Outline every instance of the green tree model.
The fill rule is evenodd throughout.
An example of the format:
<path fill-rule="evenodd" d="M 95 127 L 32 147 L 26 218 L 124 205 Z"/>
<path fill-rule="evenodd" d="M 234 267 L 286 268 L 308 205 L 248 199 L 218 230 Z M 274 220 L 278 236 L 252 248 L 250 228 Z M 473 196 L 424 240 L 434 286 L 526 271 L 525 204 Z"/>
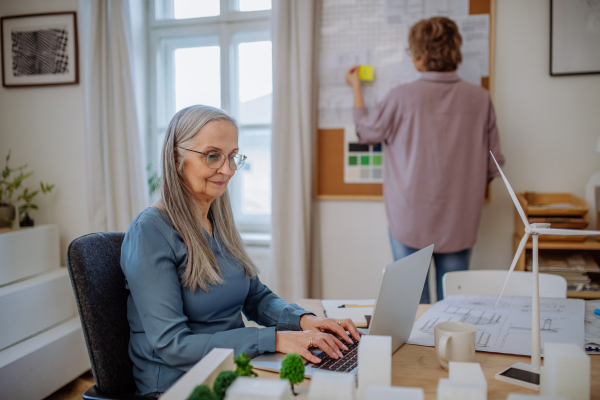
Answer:
<path fill-rule="evenodd" d="M 281 378 L 289 380 L 291 385 L 292 391 L 296 396 L 297 394 L 294 389 L 295 384 L 303 382 L 304 378 L 304 362 L 301 356 L 295 353 L 288 353 L 285 357 L 282 363 L 280 374 Z"/>
<path fill-rule="evenodd" d="M 241 353 L 239 357 L 234 357 L 234 362 L 236 365 L 235 374 L 238 376 L 245 376 L 254 377 L 259 376 L 253 370 L 252 366 L 250 364 L 251 358 L 247 357 L 245 353 Z"/>
<path fill-rule="evenodd" d="M 217 396 L 211 390 L 208 386 L 204 385 L 201 385 L 196 387 L 192 393 L 188 398 L 188 400 L 217 400 Z"/>
<path fill-rule="evenodd" d="M 222 400 L 224 399 L 226 390 L 237 377 L 236 373 L 232 371 L 222 371 L 217 377 L 214 383 L 213 389 L 217 399 Z"/>

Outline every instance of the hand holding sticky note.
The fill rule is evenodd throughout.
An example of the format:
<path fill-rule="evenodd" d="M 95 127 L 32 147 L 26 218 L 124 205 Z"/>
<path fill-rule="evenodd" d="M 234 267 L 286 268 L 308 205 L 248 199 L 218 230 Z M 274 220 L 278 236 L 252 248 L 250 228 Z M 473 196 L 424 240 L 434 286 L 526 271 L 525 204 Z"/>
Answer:
<path fill-rule="evenodd" d="M 367 65 L 361 65 L 359 68 L 359 76 L 360 80 L 365 81 L 371 81 L 374 79 L 374 75 L 373 66 Z"/>

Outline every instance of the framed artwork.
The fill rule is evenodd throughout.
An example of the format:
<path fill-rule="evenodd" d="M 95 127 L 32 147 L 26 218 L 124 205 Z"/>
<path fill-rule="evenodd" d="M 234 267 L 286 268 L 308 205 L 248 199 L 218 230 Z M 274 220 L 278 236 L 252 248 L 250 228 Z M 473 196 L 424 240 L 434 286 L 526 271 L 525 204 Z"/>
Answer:
<path fill-rule="evenodd" d="M 2 82 L 4 87 L 20 87 L 54 85 L 75 84 L 79 83 L 77 26 L 76 22 L 76 12 L 60 12 L 54 13 L 7 16 L 0 19 L 1 31 L 2 67 Z"/>
<path fill-rule="evenodd" d="M 550 0 L 550 76 L 556 76 L 567 75 L 600 74 L 600 0 Z"/>

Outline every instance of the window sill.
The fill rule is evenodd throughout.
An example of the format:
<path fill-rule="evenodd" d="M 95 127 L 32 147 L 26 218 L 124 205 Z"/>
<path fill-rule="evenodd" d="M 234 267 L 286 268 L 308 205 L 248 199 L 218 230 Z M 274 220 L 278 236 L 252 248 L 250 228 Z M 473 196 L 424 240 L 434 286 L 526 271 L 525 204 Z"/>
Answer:
<path fill-rule="evenodd" d="M 239 232 L 244 246 L 265 247 L 270 247 L 271 243 L 271 239 L 272 237 L 270 233 L 245 232 Z"/>

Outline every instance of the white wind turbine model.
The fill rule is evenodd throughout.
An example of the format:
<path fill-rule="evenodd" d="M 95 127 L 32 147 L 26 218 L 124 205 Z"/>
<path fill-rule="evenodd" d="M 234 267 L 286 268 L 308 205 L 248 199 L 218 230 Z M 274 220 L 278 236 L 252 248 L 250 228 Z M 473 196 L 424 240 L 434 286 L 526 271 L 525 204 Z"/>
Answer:
<path fill-rule="evenodd" d="M 490 152 L 496 164 L 505 183 L 509 193 L 525 226 L 525 233 L 518 247 L 511 265 L 501 293 L 498 299 L 499 302 L 506 287 L 511 274 L 515 268 L 518 260 L 530 236 L 532 237 L 533 245 L 532 255 L 533 261 L 532 326 L 532 348 L 531 365 L 523 363 L 517 363 L 503 371 L 496 374 L 497 379 L 518 385 L 534 389 L 539 390 L 539 379 L 541 360 L 540 320 L 539 291 L 538 239 L 540 234 L 547 235 L 572 235 L 576 236 L 585 235 L 600 235 L 600 231 L 577 230 L 565 229 L 551 229 L 549 223 L 537 223 L 529 224 L 528 220 L 511 186 L 492 153 Z"/>

